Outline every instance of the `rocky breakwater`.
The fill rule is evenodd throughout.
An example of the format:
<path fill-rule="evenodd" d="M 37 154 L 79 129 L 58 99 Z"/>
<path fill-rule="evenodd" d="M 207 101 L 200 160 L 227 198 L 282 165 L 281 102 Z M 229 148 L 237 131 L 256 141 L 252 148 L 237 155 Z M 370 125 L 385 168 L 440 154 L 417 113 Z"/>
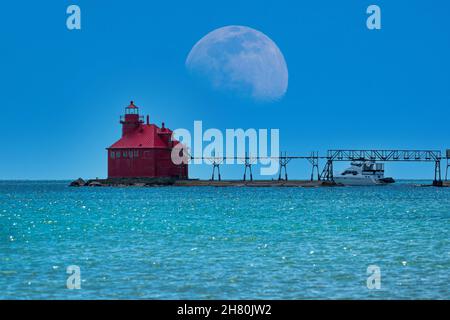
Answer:
<path fill-rule="evenodd" d="M 166 186 L 173 185 L 177 179 L 173 178 L 123 178 L 93 179 L 86 180 L 79 178 L 70 183 L 69 186 L 74 187 L 141 187 L 162 186 Z"/>

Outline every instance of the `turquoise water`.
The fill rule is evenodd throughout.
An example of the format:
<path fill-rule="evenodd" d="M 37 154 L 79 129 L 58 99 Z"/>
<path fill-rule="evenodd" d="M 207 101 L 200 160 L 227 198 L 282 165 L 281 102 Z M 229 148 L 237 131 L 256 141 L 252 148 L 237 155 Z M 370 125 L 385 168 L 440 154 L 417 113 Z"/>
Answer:
<path fill-rule="evenodd" d="M 0 182 L 0 299 L 113 299 L 117 298 L 194 299 L 276 299 L 357 298 L 364 299 L 425 298 L 450 299 L 450 188 L 414 187 L 411 182 L 384 187 L 299 188 L 194 188 L 184 187 L 138 188 L 68 188 L 66 182 Z M 68 265 L 78 265 L 81 271 L 81 289 L 69 290 L 66 286 Z M 381 289 L 369 290 L 366 285 L 368 265 L 377 265 L 381 271 Z"/>

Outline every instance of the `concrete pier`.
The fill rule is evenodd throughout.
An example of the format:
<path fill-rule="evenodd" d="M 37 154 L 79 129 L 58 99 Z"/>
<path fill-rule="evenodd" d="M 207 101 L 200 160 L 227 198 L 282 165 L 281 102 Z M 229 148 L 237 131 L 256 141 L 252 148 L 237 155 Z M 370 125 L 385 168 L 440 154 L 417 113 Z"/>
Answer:
<path fill-rule="evenodd" d="M 144 187 L 167 186 L 190 187 L 323 187 L 336 186 L 334 182 L 324 181 L 296 180 L 255 180 L 251 181 L 233 180 L 224 180 L 220 181 L 216 180 L 204 180 L 194 179 L 182 180 L 167 178 L 125 178 L 103 179 L 96 179 L 84 180 L 80 178 L 70 183 L 70 186 L 75 187 L 80 187 L 84 186 L 93 187 Z"/>
<path fill-rule="evenodd" d="M 215 181 L 207 180 L 180 180 L 175 182 L 175 186 L 191 186 L 226 187 L 315 187 L 332 186 L 336 186 L 336 184 L 330 182 L 322 181 L 298 180 L 255 180 L 251 181 L 233 180 L 224 180 L 220 181 L 214 180 Z"/>

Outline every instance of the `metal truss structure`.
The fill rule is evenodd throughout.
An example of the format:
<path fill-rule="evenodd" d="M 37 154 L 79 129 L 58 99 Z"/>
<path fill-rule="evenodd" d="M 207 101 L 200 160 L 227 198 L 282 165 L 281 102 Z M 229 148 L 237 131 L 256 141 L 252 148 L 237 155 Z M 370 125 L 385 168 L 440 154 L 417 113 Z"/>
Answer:
<path fill-rule="evenodd" d="M 215 177 L 215 169 L 218 169 L 219 180 L 221 179 L 219 166 L 227 159 L 240 160 L 245 166 L 243 180 L 246 181 L 247 170 L 249 170 L 250 176 L 250 180 L 253 180 L 252 171 L 252 165 L 256 160 L 278 159 L 280 166 L 278 179 L 282 181 L 282 171 L 284 168 L 284 179 L 288 181 L 287 169 L 287 165 L 291 160 L 298 159 L 306 159 L 312 164 L 311 181 L 314 179 L 314 173 L 317 172 L 317 180 L 333 181 L 333 162 L 338 161 L 370 161 L 393 162 L 435 162 L 434 178 L 433 185 L 442 186 L 441 169 L 440 163 L 443 159 L 447 159 L 446 168 L 445 180 L 447 180 L 450 165 L 449 161 L 450 157 L 450 148 L 447 152 L 444 158 L 440 150 L 427 150 L 375 149 L 358 150 L 336 149 L 332 150 L 328 150 L 326 156 L 319 156 L 319 152 L 315 151 L 308 156 L 288 156 L 286 152 L 282 153 L 276 157 L 266 156 L 268 157 L 249 157 L 246 153 L 245 157 L 203 157 L 200 159 L 212 161 L 213 168 L 212 181 Z M 319 172 L 319 163 L 320 159 L 325 159 L 326 163 L 322 172 Z M 191 156 L 192 160 L 197 159 Z"/>

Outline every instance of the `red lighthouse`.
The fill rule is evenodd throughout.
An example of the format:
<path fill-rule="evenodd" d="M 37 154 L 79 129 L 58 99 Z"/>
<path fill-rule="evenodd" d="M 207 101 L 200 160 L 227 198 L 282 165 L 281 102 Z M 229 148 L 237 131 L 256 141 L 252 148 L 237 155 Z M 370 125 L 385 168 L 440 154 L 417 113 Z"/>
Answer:
<path fill-rule="evenodd" d="M 139 116 L 139 108 L 131 101 L 130 105 L 125 108 L 125 115 L 121 117 L 120 122 L 122 125 L 122 137 L 116 142 L 108 148 L 108 178 L 123 178 L 140 177 L 157 178 L 166 177 L 184 179 L 188 178 L 188 170 L 187 165 L 175 165 L 171 159 L 172 148 L 180 142 L 171 139 L 172 134 L 172 130 L 165 127 L 163 122 L 161 127 L 149 123 L 149 115 L 144 123 L 143 116 Z"/>

